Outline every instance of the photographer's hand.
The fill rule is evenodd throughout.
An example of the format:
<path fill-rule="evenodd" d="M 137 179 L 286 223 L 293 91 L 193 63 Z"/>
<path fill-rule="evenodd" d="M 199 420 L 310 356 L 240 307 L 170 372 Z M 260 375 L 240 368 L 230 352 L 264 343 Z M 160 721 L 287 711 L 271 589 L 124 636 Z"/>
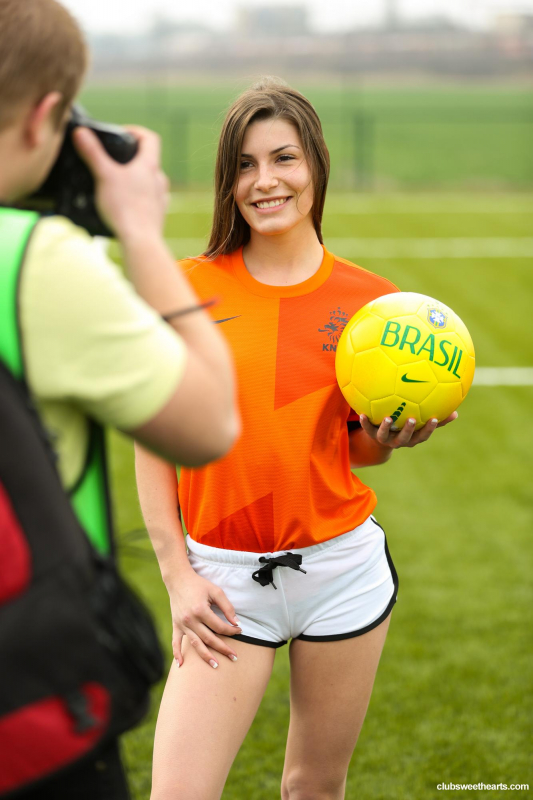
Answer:
<path fill-rule="evenodd" d="M 119 239 L 125 243 L 130 236 L 137 236 L 140 229 L 147 235 L 162 236 L 165 215 L 168 202 L 169 182 L 160 166 L 160 137 L 153 132 L 137 126 L 130 126 L 126 129 L 133 134 L 139 143 L 139 150 L 134 159 L 126 164 L 119 164 L 108 155 L 96 135 L 87 128 L 79 127 L 74 133 L 74 143 L 79 153 L 94 175 L 96 184 L 96 203 L 102 218 Z"/>

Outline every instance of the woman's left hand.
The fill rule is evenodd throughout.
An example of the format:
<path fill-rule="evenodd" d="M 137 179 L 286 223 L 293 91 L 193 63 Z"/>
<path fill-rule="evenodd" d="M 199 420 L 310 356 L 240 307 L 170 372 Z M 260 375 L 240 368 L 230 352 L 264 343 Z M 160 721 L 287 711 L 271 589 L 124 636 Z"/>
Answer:
<path fill-rule="evenodd" d="M 360 415 L 360 423 L 365 433 L 378 443 L 384 447 L 395 449 L 402 447 L 413 447 L 428 440 L 435 430 L 444 426 L 454 421 L 458 416 L 458 412 L 454 411 L 449 417 L 440 422 L 435 419 L 430 420 L 419 430 L 415 431 L 415 420 L 411 418 L 408 420 L 400 431 L 392 431 L 391 429 L 393 422 L 390 417 L 385 418 L 379 427 L 372 425 L 365 415 Z"/>

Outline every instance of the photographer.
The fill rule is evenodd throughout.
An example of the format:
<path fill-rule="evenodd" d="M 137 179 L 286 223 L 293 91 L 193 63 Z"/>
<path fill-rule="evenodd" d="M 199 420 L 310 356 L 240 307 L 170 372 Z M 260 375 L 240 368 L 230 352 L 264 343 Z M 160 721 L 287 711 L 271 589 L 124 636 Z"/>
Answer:
<path fill-rule="evenodd" d="M 18 242 L 17 293 L 12 313 L 20 334 L 25 378 L 40 417 L 53 443 L 62 484 L 72 498 L 86 465 L 93 421 L 118 428 L 161 456 L 193 468 L 225 455 L 238 434 L 239 422 L 234 399 L 234 378 L 226 345 L 177 267 L 162 238 L 168 183 L 160 168 L 160 144 L 157 135 L 142 128 L 129 128 L 139 141 L 138 155 L 126 166 L 112 161 L 90 130 L 78 128 L 74 137 L 76 148 L 95 176 L 97 205 L 100 215 L 122 244 L 126 268 L 132 287 L 86 233 L 62 217 L 41 218 Z M 11 225 L 13 206 L 41 186 L 59 153 L 72 104 L 86 72 L 87 51 L 81 32 L 70 14 L 55 0 L 0 0 L 0 238 L 11 244 L 18 235 Z M 64 800 L 68 798 L 125 798 L 129 797 L 115 740 L 102 751 L 19 796 Z M 0 360 L 5 362 L 7 328 L 0 323 Z M 6 261 L 9 248 L 0 248 L 0 275 L 11 268 Z"/>

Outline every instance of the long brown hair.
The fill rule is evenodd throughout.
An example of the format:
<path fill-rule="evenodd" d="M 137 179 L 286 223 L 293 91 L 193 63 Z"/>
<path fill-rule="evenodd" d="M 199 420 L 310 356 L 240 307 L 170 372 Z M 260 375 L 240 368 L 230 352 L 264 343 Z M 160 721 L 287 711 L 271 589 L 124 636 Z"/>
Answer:
<path fill-rule="evenodd" d="M 55 111 L 54 117 L 58 125 L 78 91 L 87 67 L 88 53 L 82 32 L 72 15 L 57 0 L 0 0 L 0 132 L 13 124 L 26 103 L 37 103 L 50 92 L 59 91 L 63 96 Z"/>
<path fill-rule="evenodd" d="M 266 78 L 243 93 L 230 107 L 223 125 L 218 148 L 215 172 L 215 201 L 213 221 L 209 243 L 204 255 L 210 258 L 230 253 L 247 243 L 250 238 L 249 226 L 242 216 L 236 204 L 235 195 L 239 177 L 242 146 L 247 126 L 260 119 L 280 118 L 290 122 L 297 129 L 310 169 L 314 196 L 312 210 L 312 219 L 319 241 L 323 243 L 321 228 L 322 218 L 329 173 L 329 154 L 324 139 L 319 117 L 310 102 L 301 94 L 278 79 Z"/>

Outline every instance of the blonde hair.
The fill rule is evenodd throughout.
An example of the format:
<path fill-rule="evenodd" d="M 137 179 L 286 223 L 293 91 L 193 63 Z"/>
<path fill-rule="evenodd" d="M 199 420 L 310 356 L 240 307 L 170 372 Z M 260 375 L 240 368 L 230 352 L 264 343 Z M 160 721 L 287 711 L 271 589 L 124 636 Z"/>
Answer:
<path fill-rule="evenodd" d="M 51 92 L 56 91 L 62 93 L 62 99 L 55 111 L 55 119 L 58 125 L 77 93 L 87 68 L 88 52 L 83 35 L 77 23 L 70 13 L 55 0 L 0 0 L 0 131 L 13 124 L 24 105 L 38 102 Z"/>
<path fill-rule="evenodd" d="M 301 94 L 279 79 L 267 77 L 248 89 L 232 104 L 226 116 L 220 136 L 215 171 L 215 205 L 210 239 L 205 255 L 210 258 L 232 252 L 249 241 L 250 231 L 236 204 L 235 197 L 239 176 L 242 146 L 247 127 L 254 121 L 272 118 L 280 118 L 292 124 L 298 132 L 311 173 L 314 196 L 312 211 L 313 222 L 319 241 L 323 242 L 321 228 L 322 218 L 330 166 L 328 149 L 325 143 L 319 117 L 310 102 Z"/>

